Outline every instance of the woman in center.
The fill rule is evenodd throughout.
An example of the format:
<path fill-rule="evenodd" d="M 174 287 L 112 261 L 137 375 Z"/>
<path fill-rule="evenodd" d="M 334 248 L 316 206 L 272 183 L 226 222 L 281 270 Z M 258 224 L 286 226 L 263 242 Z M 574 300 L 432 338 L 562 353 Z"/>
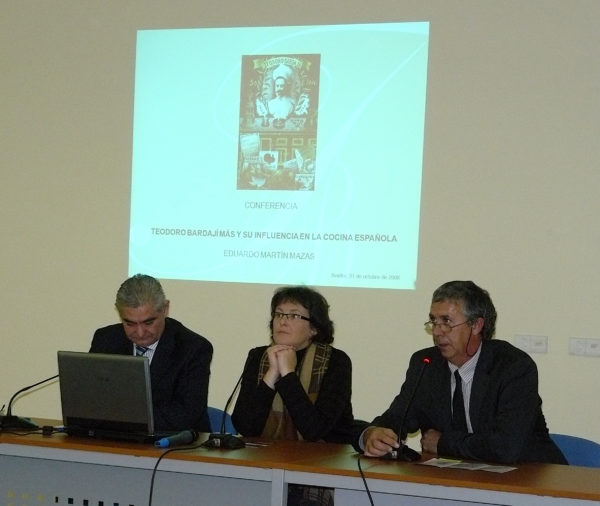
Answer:
<path fill-rule="evenodd" d="M 349 357 L 342 351 L 332 347 L 334 326 L 329 317 L 329 306 L 325 298 L 318 292 L 308 287 L 298 286 L 278 288 L 272 298 L 270 323 L 271 345 L 251 349 L 245 364 L 240 392 L 231 419 L 242 436 L 260 436 L 264 438 L 352 443 L 353 415 L 351 401 L 351 387 L 352 365 Z M 288 505 L 333 505 L 333 489 L 288 484 Z"/>
<path fill-rule="evenodd" d="M 315 290 L 304 286 L 278 288 L 271 300 L 271 319 L 269 325 L 271 333 L 271 345 L 251 349 L 245 364 L 241 388 L 232 416 L 235 427 L 244 436 L 260 436 L 266 438 L 351 443 L 353 419 L 351 400 L 351 386 L 352 366 L 350 358 L 342 351 L 331 347 L 334 337 L 334 325 L 329 316 L 329 306 L 325 298 Z"/>

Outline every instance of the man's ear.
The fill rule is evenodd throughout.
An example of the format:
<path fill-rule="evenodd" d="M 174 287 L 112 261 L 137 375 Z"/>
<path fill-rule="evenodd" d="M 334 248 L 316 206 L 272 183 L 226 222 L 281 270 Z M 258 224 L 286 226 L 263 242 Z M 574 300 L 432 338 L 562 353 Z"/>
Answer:
<path fill-rule="evenodd" d="M 479 317 L 473 322 L 471 326 L 473 335 L 477 336 L 477 335 L 481 336 L 484 326 L 485 321 L 483 317 Z"/>
<path fill-rule="evenodd" d="M 170 301 L 168 300 L 165 301 L 164 310 L 164 316 L 167 317 L 169 313 Z"/>

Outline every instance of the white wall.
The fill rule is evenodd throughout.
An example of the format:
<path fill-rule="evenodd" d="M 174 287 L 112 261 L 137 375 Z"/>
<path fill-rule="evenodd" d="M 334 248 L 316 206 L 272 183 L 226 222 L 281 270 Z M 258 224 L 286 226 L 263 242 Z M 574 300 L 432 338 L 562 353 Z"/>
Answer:
<path fill-rule="evenodd" d="M 112 305 L 117 287 L 126 277 L 136 30 L 148 28 L 430 20 L 430 50 L 418 282 L 416 291 L 386 291 L 322 289 L 332 306 L 338 346 L 348 352 L 354 363 L 354 403 L 356 416 L 369 419 L 382 412 L 399 389 L 411 352 L 430 343 L 422 329 L 433 289 L 449 279 L 472 279 L 490 291 L 499 312 L 497 337 L 512 341 L 515 333 L 548 335 L 549 353 L 533 355 L 540 371 L 540 388 L 550 429 L 600 440 L 598 389 L 600 359 L 568 355 L 569 336 L 600 337 L 598 305 L 600 280 L 597 258 L 600 250 L 599 148 L 600 4 L 597 0 L 509 0 L 331 1 L 298 2 L 262 0 L 250 3 L 226 1 L 62 0 L 8 0 L 0 18 L 1 75 L 0 196 L 2 202 L 0 264 L 2 284 L 1 299 L 0 405 L 7 402 L 16 389 L 56 373 L 56 349 L 87 350 L 94 328 L 117 321 Z M 274 286 L 164 281 L 173 316 L 209 338 L 215 347 L 209 403 L 222 407 L 238 377 L 248 348 L 267 342 L 268 305 Z M 13 415 L 61 417 L 56 384 L 18 397 Z"/>

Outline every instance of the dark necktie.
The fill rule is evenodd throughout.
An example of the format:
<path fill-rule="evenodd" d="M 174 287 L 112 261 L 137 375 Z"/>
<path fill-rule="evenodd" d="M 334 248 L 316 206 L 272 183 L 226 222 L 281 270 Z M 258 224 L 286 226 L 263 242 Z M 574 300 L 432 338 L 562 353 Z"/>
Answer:
<path fill-rule="evenodd" d="M 148 347 L 144 347 L 139 345 L 135 345 L 135 350 L 136 356 L 144 356 L 144 355 L 149 348 Z"/>
<path fill-rule="evenodd" d="M 457 369 L 454 374 L 456 383 L 453 399 L 453 405 L 452 428 L 457 431 L 467 432 L 468 431 L 465 413 L 464 401 L 463 398 L 461 377 Z"/>

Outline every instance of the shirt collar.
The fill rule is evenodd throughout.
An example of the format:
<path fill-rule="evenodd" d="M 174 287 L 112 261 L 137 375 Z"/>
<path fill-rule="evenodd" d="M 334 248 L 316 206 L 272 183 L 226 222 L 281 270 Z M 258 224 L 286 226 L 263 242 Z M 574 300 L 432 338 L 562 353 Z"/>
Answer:
<path fill-rule="evenodd" d="M 459 373 L 463 382 L 469 383 L 472 379 L 479 359 L 482 347 L 482 343 L 481 342 L 475 354 L 464 364 L 460 367 L 457 366 L 448 362 L 448 366 L 452 375 L 457 370 L 459 370 Z"/>

